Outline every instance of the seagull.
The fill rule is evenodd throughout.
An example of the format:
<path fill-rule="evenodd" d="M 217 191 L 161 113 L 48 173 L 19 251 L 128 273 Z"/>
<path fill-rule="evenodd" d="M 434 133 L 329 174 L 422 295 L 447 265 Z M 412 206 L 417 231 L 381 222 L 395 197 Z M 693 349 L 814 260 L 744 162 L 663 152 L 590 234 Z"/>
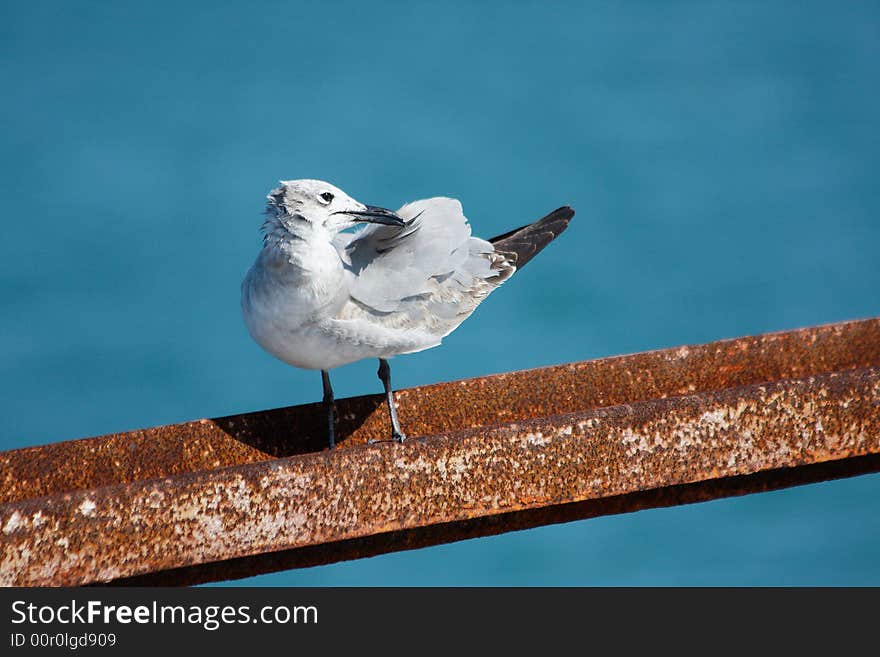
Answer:
<path fill-rule="evenodd" d="M 391 438 L 399 443 L 405 440 L 394 401 L 388 359 L 396 355 L 414 353 L 436 346 L 465 320 L 484 299 L 563 231 L 575 213 L 569 206 L 560 207 L 539 220 L 488 240 L 474 237 L 459 200 L 443 197 L 413 201 L 394 211 L 363 204 L 326 181 L 305 179 L 284 181 L 267 195 L 262 248 L 241 284 L 241 313 L 250 336 L 265 350 L 290 366 L 321 371 L 324 403 L 327 408 L 329 447 L 334 448 L 335 403 L 328 371 L 365 358 L 378 358 L 378 376 L 383 385 L 391 421 Z"/>

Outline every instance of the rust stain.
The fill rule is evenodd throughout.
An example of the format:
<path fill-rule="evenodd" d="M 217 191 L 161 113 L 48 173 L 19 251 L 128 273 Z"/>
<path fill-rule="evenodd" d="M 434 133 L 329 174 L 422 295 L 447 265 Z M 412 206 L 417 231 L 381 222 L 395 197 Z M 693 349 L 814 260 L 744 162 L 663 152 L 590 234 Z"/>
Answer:
<path fill-rule="evenodd" d="M 682 363 L 696 352 L 751 354 L 739 341 L 648 354 L 657 360 L 649 378 L 667 386 L 667 393 L 643 400 L 565 411 L 565 403 L 549 404 L 554 414 L 514 419 L 474 428 L 461 427 L 402 444 L 384 443 L 248 463 L 7 503 L 0 507 L 0 584 L 65 585 L 107 581 L 273 552 L 306 548 L 332 555 L 334 548 L 379 536 L 398 536 L 386 549 L 400 549 L 401 537 L 433 531 L 433 541 L 454 540 L 457 528 L 493 520 L 497 532 L 519 528 L 525 515 L 535 524 L 557 521 L 556 509 L 705 483 L 704 495 L 712 496 L 713 481 L 722 490 L 738 478 L 855 459 L 875 459 L 880 453 L 880 365 L 864 366 L 817 374 L 776 354 L 783 380 L 745 384 L 738 380 L 723 388 L 682 394 L 700 375 L 677 377 L 658 363 Z M 791 341 L 791 333 L 755 339 L 772 361 L 773 347 Z M 614 399 L 614 385 L 610 391 L 589 387 L 593 398 Z M 825 330 L 844 336 L 841 326 Z M 555 370 L 577 370 L 579 366 L 562 366 Z M 847 351 L 842 340 L 837 353 Z M 602 379 L 594 368 L 592 380 Z M 517 378 L 521 373 L 496 378 Z"/>
<path fill-rule="evenodd" d="M 398 391 L 397 397 L 404 430 L 412 437 L 454 433 L 459 431 L 648 400 L 880 365 L 880 319 L 875 318 L 757 336 L 477 378 Z M 325 411 L 320 403 L 197 421 L 64 442 L 0 453 L 0 504 L 65 492 L 206 471 L 319 451 L 325 448 Z M 387 436 L 388 420 L 381 394 L 339 400 L 338 453 Z"/>
<path fill-rule="evenodd" d="M 374 556 L 391 552 L 414 549 L 468 539 L 613 514 L 628 513 L 644 509 L 686 504 L 777 489 L 880 471 L 880 455 L 869 455 L 794 467 L 767 470 L 752 474 L 665 487 L 621 495 L 535 508 L 459 521 L 369 535 L 362 537 L 192 565 L 114 580 L 110 585 L 133 586 L 180 586 L 240 578 L 294 568 L 300 568 Z"/>

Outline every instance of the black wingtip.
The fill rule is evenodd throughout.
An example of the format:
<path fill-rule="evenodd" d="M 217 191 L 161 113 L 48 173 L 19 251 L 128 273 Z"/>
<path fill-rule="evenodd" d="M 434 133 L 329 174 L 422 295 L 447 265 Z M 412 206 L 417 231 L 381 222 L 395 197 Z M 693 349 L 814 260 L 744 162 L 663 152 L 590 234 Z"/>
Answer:
<path fill-rule="evenodd" d="M 555 210 L 550 214 L 555 214 L 566 215 L 566 221 L 570 221 L 570 219 L 575 215 L 575 210 L 570 206 L 566 205 L 560 207 Z"/>
<path fill-rule="evenodd" d="M 496 252 L 506 253 L 511 255 L 517 270 L 521 268 L 547 245 L 566 229 L 575 212 L 570 206 L 562 206 L 537 221 L 495 237 L 488 241 L 495 246 Z"/>

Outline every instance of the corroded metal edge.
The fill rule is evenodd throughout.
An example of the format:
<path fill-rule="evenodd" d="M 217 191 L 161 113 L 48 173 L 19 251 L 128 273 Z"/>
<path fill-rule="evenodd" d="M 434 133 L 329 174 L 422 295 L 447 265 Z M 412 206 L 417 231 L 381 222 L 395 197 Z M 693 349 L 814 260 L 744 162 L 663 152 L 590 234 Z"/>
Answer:
<path fill-rule="evenodd" d="M 334 544 L 381 534 L 407 532 L 494 516 L 512 518 L 509 528 L 516 528 L 517 514 L 532 512 L 535 524 L 555 521 L 547 508 L 788 468 L 880 455 L 880 366 L 615 406 L 433 436 L 402 445 L 381 444 L 254 463 L 0 505 L 0 582 L 7 584 L 52 585 L 97 582 L 288 549 Z"/>
<path fill-rule="evenodd" d="M 672 486 L 616 496 L 481 517 L 464 521 L 439 524 L 290 549 L 166 570 L 94 584 L 98 586 L 190 586 L 212 582 L 238 579 L 285 570 L 310 567 L 444 544 L 459 541 L 604 516 L 701 502 L 775 490 L 848 477 L 880 472 L 880 455 L 868 455 L 793 467 L 773 469 L 750 474 Z"/>
<path fill-rule="evenodd" d="M 454 433 L 465 430 L 654 399 L 880 365 L 880 319 L 876 318 L 782 332 L 491 376 L 397 391 L 397 398 L 404 430 L 412 437 Z M 0 503 L 93 488 L 235 466 L 324 450 L 325 446 L 325 411 L 319 403 L 189 422 L 9 451 L 0 453 Z M 339 400 L 339 452 L 387 436 L 388 415 L 381 394 Z"/>

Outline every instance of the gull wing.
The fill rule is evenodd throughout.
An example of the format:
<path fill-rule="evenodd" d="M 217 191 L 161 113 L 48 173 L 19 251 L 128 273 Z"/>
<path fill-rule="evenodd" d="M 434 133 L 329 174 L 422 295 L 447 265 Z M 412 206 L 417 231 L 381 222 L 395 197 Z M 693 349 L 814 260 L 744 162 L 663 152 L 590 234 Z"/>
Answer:
<path fill-rule="evenodd" d="M 403 310 L 413 302 L 462 303 L 462 295 L 477 293 L 479 288 L 497 286 L 511 273 L 505 259 L 496 255 L 494 247 L 488 242 L 471 236 L 471 230 L 458 200 L 439 197 L 414 202 L 404 206 L 397 212 L 406 222 L 405 228 L 372 224 L 358 233 L 341 236 L 336 243 L 346 267 L 350 273 L 350 296 L 355 302 L 381 313 L 390 313 Z"/>
<path fill-rule="evenodd" d="M 338 312 L 336 330 L 345 331 L 349 321 L 358 327 L 359 334 L 378 344 L 395 345 L 388 353 L 408 353 L 435 346 L 473 312 L 481 301 L 564 230 L 574 213 L 569 207 L 560 208 L 538 221 L 487 241 L 473 236 L 458 201 L 446 198 L 434 198 L 407 204 L 397 212 L 407 223 L 404 228 L 372 225 L 358 233 L 338 235 L 335 243 L 348 273 L 349 300 Z"/>

